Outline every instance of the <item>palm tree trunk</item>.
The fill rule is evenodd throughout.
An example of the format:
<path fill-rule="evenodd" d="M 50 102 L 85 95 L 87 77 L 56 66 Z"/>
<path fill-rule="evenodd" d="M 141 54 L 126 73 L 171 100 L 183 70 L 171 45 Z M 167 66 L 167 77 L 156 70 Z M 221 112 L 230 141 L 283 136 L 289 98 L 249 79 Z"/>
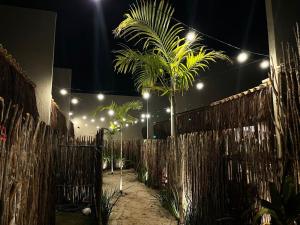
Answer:
<path fill-rule="evenodd" d="M 121 160 L 120 173 L 120 191 L 122 194 L 123 184 L 123 155 L 122 157 L 123 153 L 123 134 L 121 129 L 120 136 L 120 156 Z"/>
<path fill-rule="evenodd" d="M 173 91 L 170 97 L 171 107 L 171 137 L 173 138 L 175 146 L 175 150 L 176 160 L 178 163 L 177 172 L 176 170 L 177 184 L 177 189 L 179 197 L 178 201 L 179 207 L 179 224 L 184 224 L 184 207 L 183 203 L 184 199 L 183 186 L 183 159 L 183 155 L 180 148 L 179 149 L 178 136 L 177 128 L 176 109 L 176 98 L 175 91 Z"/>
<path fill-rule="evenodd" d="M 111 142 L 111 146 L 112 144 L 111 149 L 111 174 L 115 173 L 114 172 L 114 155 L 113 157 L 114 151 L 114 142 L 112 138 Z"/>

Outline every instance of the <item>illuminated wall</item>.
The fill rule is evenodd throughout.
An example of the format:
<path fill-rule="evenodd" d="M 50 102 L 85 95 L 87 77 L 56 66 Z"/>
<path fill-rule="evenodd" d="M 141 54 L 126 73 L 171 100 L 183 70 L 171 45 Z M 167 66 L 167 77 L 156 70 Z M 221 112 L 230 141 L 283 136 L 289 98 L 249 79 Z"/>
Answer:
<path fill-rule="evenodd" d="M 92 136 L 96 134 L 97 127 L 109 127 L 109 117 L 106 111 L 99 113 L 94 117 L 94 112 L 97 106 L 101 106 L 108 105 L 113 101 L 118 104 L 122 104 L 129 101 L 133 101 L 138 100 L 142 101 L 144 105 L 143 110 L 131 114 L 139 119 L 139 123 L 131 126 L 125 129 L 124 135 L 124 139 L 142 139 L 143 137 L 142 131 L 144 128 L 144 136 L 146 129 L 146 121 L 141 123 L 140 119 L 141 113 L 146 113 L 146 102 L 143 98 L 139 97 L 129 96 L 109 95 L 105 95 L 105 99 L 102 101 L 97 100 L 97 94 L 72 93 L 72 97 L 78 99 L 79 103 L 76 105 L 71 105 L 71 110 L 74 114 L 71 119 L 74 124 L 75 132 L 75 136 L 84 136 L 88 135 Z M 161 115 L 169 116 L 165 113 L 165 109 L 167 106 L 164 98 L 160 98 L 152 96 L 149 102 L 149 112 L 151 115 L 149 122 L 149 136 L 152 137 L 152 126 L 154 122 L 160 119 L 164 120 L 167 117 L 161 118 Z M 100 121 L 101 117 L 105 118 L 104 122 Z M 86 115 L 86 119 L 82 118 Z M 92 119 L 96 121 L 92 122 Z"/>
<path fill-rule="evenodd" d="M 0 6 L 0 42 L 17 60 L 30 78 L 36 85 L 36 94 L 38 110 L 40 115 L 40 119 L 48 123 L 50 122 L 50 113 L 53 69 L 54 47 L 55 39 L 56 17 L 56 13 L 48 11 L 5 6 Z"/>
<path fill-rule="evenodd" d="M 69 118 L 70 106 L 70 101 L 71 97 L 69 94 L 71 91 L 72 69 L 60 68 L 54 68 L 53 79 L 52 92 L 52 96 L 55 102 L 56 102 L 60 109 L 64 114 L 67 119 Z M 60 90 L 63 90 L 61 89 L 64 89 L 68 92 L 65 96 L 61 95 Z"/>

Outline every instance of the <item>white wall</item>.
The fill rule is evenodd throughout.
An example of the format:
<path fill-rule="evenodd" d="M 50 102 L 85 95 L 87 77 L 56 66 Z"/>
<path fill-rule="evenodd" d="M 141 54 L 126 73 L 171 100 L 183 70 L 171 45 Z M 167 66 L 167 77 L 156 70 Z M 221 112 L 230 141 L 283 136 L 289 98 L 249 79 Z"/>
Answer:
<path fill-rule="evenodd" d="M 61 68 L 54 68 L 53 79 L 52 92 L 52 96 L 54 100 L 57 104 L 65 116 L 68 121 L 70 109 L 70 100 L 71 98 L 69 94 L 65 96 L 60 95 L 60 90 L 62 89 L 66 89 L 70 94 L 71 90 L 72 71 L 71 69 Z"/>
<path fill-rule="evenodd" d="M 55 38 L 56 20 L 56 13 L 39 10 L 14 7 L 0 5 L 0 42 L 16 59 L 32 81 L 36 84 L 36 91 L 37 105 L 40 117 L 40 119 L 50 124 L 50 114 L 52 82 Z"/>
<path fill-rule="evenodd" d="M 139 97 L 129 96 L 109 95 L 105 95 L 105 99 L 102 101 L 97 100 L 97 94 L 72 93 L 72 97 L 76 97 L 79 101 L 78 105 L 71 105 L 71 110 L 74 114 L 71 120 L 74 124 L 75 134 L 77 136 L 91 136 L 95 135 L 97 126 L 102 127 L 109 127 L 109 117 L 107 112 L 102 112 L 95 116 L 93 115 L 96 108 L 99 106 L 109 105 L 113 101 L 118 104 L 122 104 L 129 101 L 133 101 L 138 100 L 142 101 L 144 105 L 143 110 L 131 114 L 140 120 L 140 116 L 142 113 L 146 113 L 146 102 L 143 98 Z M 158 97 L 152 96 L 149 101 L 149 112 L 152 116 L 149 121 L 149 137 L 152 137 L 152 126 L 155 122 L 167 119 L 169 115 L 165 111 L 166 107 L 168 106 L 167 99 L 163 97 Z M 124 133 L 124 139 L 143 139 L 142 130 L 143 126 L 146 132 L 146 122 L 142 123 L 140 121 L 137 125 L 133 125 L 127 128 Z M 101 117 L 105 117 L 105 122 L 101 122 L 100 119 Z M 86 116 L 88 117 L 85 121 L 82 117 Z M 91 119 L 95 119 L 94 123 L 91 122 Z"/>

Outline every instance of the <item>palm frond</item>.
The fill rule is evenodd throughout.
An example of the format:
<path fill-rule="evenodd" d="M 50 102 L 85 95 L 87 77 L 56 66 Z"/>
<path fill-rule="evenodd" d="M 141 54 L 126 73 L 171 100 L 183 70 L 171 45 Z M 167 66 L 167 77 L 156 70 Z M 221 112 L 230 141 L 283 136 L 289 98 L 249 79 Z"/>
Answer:
<path fill-rule="evenodd" d="M 187 90 L 192 86 L 196 76 L 201 72 L 209 68 L 209 64 L 218 60 L 230 60 L 222 51 L 207 50 L 200 42 L 202 37 L 196 35 L 193 41 L 186 39 L 182 24 L 178 23 L 172 24 L 172 17 L 174 13 L 174 9 L 170 4 L 163 0 L 153 2 L 149 0 L 141 0 L 131 6 L 129 12 L 125 14 L 125 18 L 114 31 L 116 37 L 124 38 L 130 41 L 135 41 L 136 44 L 143 43 L 142 50 L 133 50 L 126 46 L 122 46 L 122 50 L 116 51 L 115 70 L 119 73 L 133 73 L 136 87 L 140 92 L 142 89 L 155 90 L 165 95 L 171 93 L 170 89 L 180 92 Z M 171 87 L 171 80 L 176 84 Z"/>
<path fill-rule="evenodd" d="M 166 60 L 168 57 L 168 53 L 172 51 L 174 47 L 173 43 L 178 40 L 181 33 L 184 30 L 182 25 L 178 23 L 174 25 L 171 25 L 171 20 L 174 13 L 174 8 L 167 2 L 163 0 L 157 3 L 157 1 L 151 2 L 150 0 L 142 1 L 137 2 L 130 7 L 129 13 L 125 14 L 125 19 L 120 24 L 113 32 L 116 37 L 123 37 L 128 38 L 128 41 L 133 41 L 137 44 L 143 42 L 143 49 L 154 48 L 165 56 Z"/>
<path fill-rule="evenodd" d="M 105 106 L 101 106 L 96 109 L 95 112 L 96 113 L 107 110 L 112 110 L 114 111 L 114 115 L 111 118 L 110 125 L 110 129 L 113 130 L 118 129 L 119 126 L 124 127 L 125 124 L 128 123 L 135 123 L 133 122 L 137 119 L 131 115 L 130 116 L 130 111 L 141 110 L 143 106 L 141 101 L 129 101 L 131 102 L 127 102 L 121 105 L 119 105 L 114 102 L 113 102 L 109 105 Z M 116 122 L 117 122 L 117 124 L 113 123 Z"/>

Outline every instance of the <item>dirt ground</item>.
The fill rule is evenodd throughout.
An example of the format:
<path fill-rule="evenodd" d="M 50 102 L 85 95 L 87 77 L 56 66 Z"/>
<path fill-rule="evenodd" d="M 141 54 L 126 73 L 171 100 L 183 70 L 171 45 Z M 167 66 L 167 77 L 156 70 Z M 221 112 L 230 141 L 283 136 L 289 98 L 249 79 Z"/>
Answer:
<path fill-rule="evenodd" d="M 123 173 L 123 189 L 125 194 L 119 199 L 116 205 L 113 210 L 112 214 L 110 218 L 110 225 L 175 225 L 177 224 L 176 220 L 172 217 L 168 211 L 161 207 L 160 202 L 154 197 L 157 192 L 147 187 L 143 184 L 138 181 L 136 175 L 133 170 L 125 170 Z M 117 190 L 119 186 L 120 172 L 116 171 L 112 176 L 110 173 L 105 173 L 103 177 L 103 188 L 109 191 L 113 190 Z"/>

